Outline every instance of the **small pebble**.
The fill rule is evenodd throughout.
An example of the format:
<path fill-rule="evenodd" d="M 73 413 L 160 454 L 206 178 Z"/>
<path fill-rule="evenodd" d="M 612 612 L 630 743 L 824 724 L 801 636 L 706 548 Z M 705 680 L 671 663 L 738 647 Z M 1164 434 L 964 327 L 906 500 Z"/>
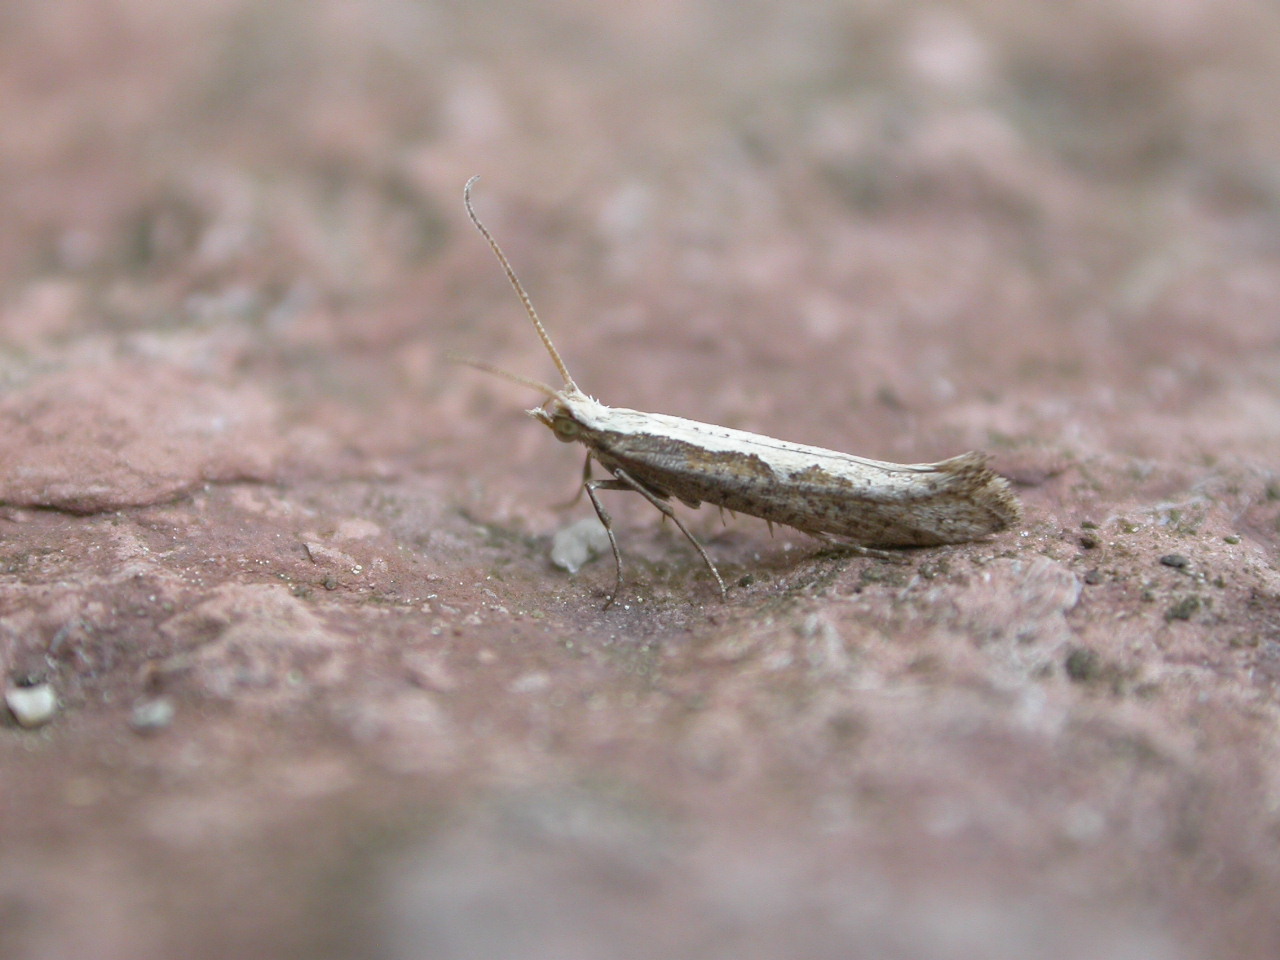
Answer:
<path fill-rule="evenodd" d="M 1098 653 L 1092 649 L 1081 647 L 1073 647 L 1069 651 L 1065 659 L 1064 665 L 1068 678 L 1075 682 L 1085 683 L 1097 680 L 1102 671 L 1102 660 Z"/>
<path fill-rule="evenodd" d="M 1159 561 L 1162 565 L 1177 569 L 1185 569 L 1189 564 L 1188 558 L 1180 554 L 1168 554 L 1161 557 Z"/>
<path fill-rule="evenodd" d="M 52 686 L 46 683 L 29 686 L 8 688 L 5 693 L 5 702 L 18 724 L 25 728 L 36 728 L 50 721 L 57 712 L 57 698 Z"/>
<path fill-rule="evenodd" d="M 588 516 L 560 530 L 555 534 L 550 553 L 550 558 L 553 565 L 575 575 L 588 561 L 609 548 L 609 539 L 607 531 L 597 518 Z"/>
<path fill-rule="evenodd" d="M 129 722 L 134 731 L 143 734 L 157 732 L 169 726 L 175 716 L 175 705 L 169 697 L 158 696 L 140 699 L 134 703 Z"/>
<path fill-rule="evenodd" d="M 1167 621 L 1179 620 L 1184 621 L 1190 620 L 1201 609 L 1204 604 L 1200 597 L 1193 594 L 1180 599 L 1166 610 L 1165 617 Z"/>

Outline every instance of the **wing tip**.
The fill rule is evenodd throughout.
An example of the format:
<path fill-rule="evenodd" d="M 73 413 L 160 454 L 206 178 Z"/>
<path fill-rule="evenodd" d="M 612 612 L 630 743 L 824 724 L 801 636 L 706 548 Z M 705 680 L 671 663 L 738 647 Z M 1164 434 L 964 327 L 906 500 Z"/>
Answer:
<path fill-rule="evenodd" d="M 939 470 L 953 477 L 955 493 L 989 510 L 993 521 L 991 532 L 998 532 L 1017 525 L 1023 518 L 1022 507 L 1008 480 L 990 468 L 990 456 L 983 451 L 971 451 L 936 464 Z"/>

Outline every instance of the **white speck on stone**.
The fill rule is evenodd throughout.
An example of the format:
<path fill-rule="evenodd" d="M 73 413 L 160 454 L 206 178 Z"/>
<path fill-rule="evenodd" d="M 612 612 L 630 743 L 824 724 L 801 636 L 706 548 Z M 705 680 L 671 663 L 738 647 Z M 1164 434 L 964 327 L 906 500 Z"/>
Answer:
<path fill-rule="evenodd" d="M 536 671 L 521 675 L 511 682 L 509 686 L 510 692 L 519 694 L 539 692 L 548 688 L 552 682 L 549 675 L 543 672 Z"/>
<path fill-rule="evenodd" d="M 169 726 L 175 716 L 175 705 L 169 697 L 160 696 L 140 699 L 134 704 L 130 719 L 130 728 L 139 733 L 151 733 L 159 731 Z"/>
<path fill-rule="evenodd" d="M 1067 809 L 1063 824 L 1063 830 L 1067 837 L 1079 843 L 1089 843 L 1099 839 L 1106 826 L 1106 818 L 1100 811 L 1085 804 L 1076 804 Z"/>
<path fill-rule="evenodd" d="M 25 728 L 36 728 L 50 721 L 57 711 L 57 697 L 51 685 L 45 683 L 27 687 L 11 687 L 5 691 L 5 702 L 18 724 Z"/>
<path fill-rule="evenodd" d="M 607 531 L 597 517 L 588 517 L 580 520 L 560 530 L 555 534 L 550 553 L 551 562 L 558 568 L 566 571 L 571 574 L 575 574 L 588 562 L 609 548 L 609 539 Z"/>

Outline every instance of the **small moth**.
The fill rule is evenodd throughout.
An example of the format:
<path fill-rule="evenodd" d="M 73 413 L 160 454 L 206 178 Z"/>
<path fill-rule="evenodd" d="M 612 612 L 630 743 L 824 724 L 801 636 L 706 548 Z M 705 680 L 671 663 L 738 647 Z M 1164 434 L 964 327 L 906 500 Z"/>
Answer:
<path fill-rule="evenodd" d="M 628 490 L 639 494 L 672 521 L 698 552 L 725 597 L 726 586 L 710 556 L 675 513 L 670 503 L 672 497 L 695 509 L 704 502 L 791 527 L 829 543 L 870 554 L 875 547 L 918 547 L 967 542 L 1007 529 L 1021 521 L 1021 507 L 1005 479 L 988 468 L 986 455 L 975 450 L 937 463 L 905 464 L 878 461 L 672 416 L 606 406 L 581 391 L 572 378 L 503 251 L 475 213 L 470 200 L 474 177 L 464 187 L 464 203 L 470 218 L 494 252 L 564 383 L 560 389 L 480 363 L 466 362 L 542 392 L 547 400 L 527 414 L 550 428 L 559 441 L 582 443 L 587 449 L 582 485 L 607 533 L 615 561 L 616 581 L 605 610 L 619 597 L 623 581 L 622 560 L 610 519 L 597 496 L 597 490 Z M 610 473 L 609 479 L 592 479 L 593 460 Z"/>

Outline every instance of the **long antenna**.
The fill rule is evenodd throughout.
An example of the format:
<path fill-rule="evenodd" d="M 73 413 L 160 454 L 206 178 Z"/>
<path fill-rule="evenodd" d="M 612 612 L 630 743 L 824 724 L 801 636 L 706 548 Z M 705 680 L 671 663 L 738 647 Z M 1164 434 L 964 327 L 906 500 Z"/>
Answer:
<path fill-rule="evenodd" d="M 578 389 L 540 320 L 529 298 L 506 257 L 496 241 L 474 212 L 471 202 L 471 187 L 480 177 L 474 175 L 467 182 L 464 188 L 464 202 L 468 213 L 472 221 L 488 243 L 502 266 L 511 284 L 521 300 L 532 323 L 563 379 L 565 388 L 577 391 Z"/>
<path fill-rule="evenodd" d="M 555 398 L 559 392 L 545 383 L 511 372 L 488 363 L 471 357 L 449 352 L 445 358 L 452 362 L 467 365 L 474 368 L 503 378 L 518 384 L 537 390 L 550 399 Z"/>

